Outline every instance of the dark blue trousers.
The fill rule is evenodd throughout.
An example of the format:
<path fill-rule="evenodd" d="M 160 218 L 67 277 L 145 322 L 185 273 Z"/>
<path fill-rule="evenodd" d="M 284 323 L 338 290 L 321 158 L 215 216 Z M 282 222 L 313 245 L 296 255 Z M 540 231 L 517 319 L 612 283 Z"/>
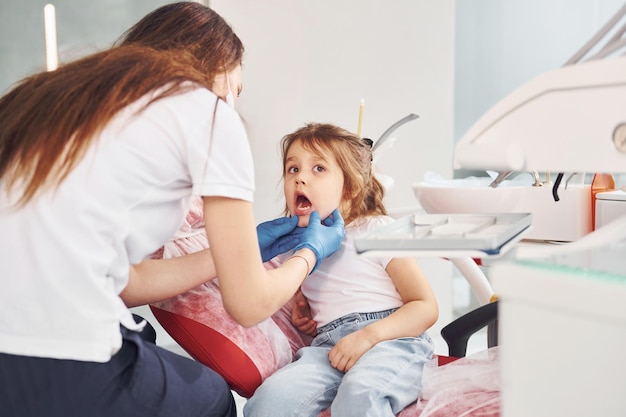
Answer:
<path fill-rule="evenodd" d="M 121 349 L 108 363 L 101 363 L 20 356 L 0 353 L 0 416 L 21 417 L 191 417 L 236 417 L 236 405 L 230 389 L 222 377 L 204 365 L 161 348 L 141 338 L 139 334 L 122 328 L 124 342 Z"/>

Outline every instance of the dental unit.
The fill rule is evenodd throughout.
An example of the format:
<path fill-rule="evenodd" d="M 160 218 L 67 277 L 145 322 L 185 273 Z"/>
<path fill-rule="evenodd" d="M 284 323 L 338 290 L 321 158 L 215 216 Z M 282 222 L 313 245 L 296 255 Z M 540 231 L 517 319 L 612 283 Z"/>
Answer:
<path fill-rule="evenodd" d="M 621 173 L 626 167 L 626 56 L 611 57 L 626 48 L 626 22 L 616 29 L 608 41 L 595 52 L 594 49 L 611 31 L 626 14 L 626 5 L 561 68 L 542 74 L 511 93 L 485 113 L 465 134 L 455 146 L 454 167 L 472 170 L 494 170 L 497 174 L 487 187 L 466 186 L 463 180 L 434 183 L 422 182 L 414 184 L 414 192 L 422 207 L 429 213 L 451 212 L 455 213 L 522 212 L 533 213 L 533 225 L 528 239 L 569 242 L 577 240 L 593 230 L 592 205 L 590 186 L 584 184 L 584 173 Z M 533 173 L 535 180 L 532 185 L 506 181 L 520 171 Z M 546 172 L 547 179 L 540 188 L 537 172 Z M 549 172 L 559 173 L 553 184 L 549 179 Z"/>
<path fill-rule="evenodd" d="M 470 252 L 466 242 L 483 244 L 488 241 L 485 227 L 466 233 L 459 227 L 455 235 L 433 234 L 438 220 L 454 226 L 460 217 L 464 227 L 478 218 L 491 217 L 487 227 L 500 224 L 510 241 L 499 247 L 500 252 L 483 251 L 494 296 L 499 300 L 498 327 L 503 417 L 619 416 L 625 413 L 626 362 L 623 358 L 626 341 L 626 199 L 624 191 L 599 194 L 595 201 L 596 221 L 600 215 L 611 217 L 594 230 L 591 226 L 591 189 L 584 181 L 584 173 L 626 173 L 626 29 L 626 22 L 616 27 L 626 14 L 626 3 L 563 67 L 540 75 L 515 90 L 490 109 L 468 130 L 455 147 L 454 168 L 494 172 L 484 183 L 474 178 L 465 180 L 474 184 L 465 188 L 440 179 L 414 184 L 414 192 L 426 214 L 415 214 L 399 220 L 395 226 L 375 230 L 355 243 L 363 255 L 384 251 L 413 256 L 473 257 L 481 250 Z M 530 173 L 535 180 L 519 185 L 507 180 L 514 173 Z M 537 172 L 557 173 L 556 179 L 537 186 Z M 524 229 L 523 217 L 512 219 L 502 213 L 528 214 L 532 219 L 529 229 Z M 431 222 L 427 233 L 419 233 L 414 229 L 423 229 L 426 222 Z M 482 286 L 483 302 L 490 289 Z M 474 276 L 474 286 L 486 284 Z M 606 36 L 609 40 L 598 46 Z"/>

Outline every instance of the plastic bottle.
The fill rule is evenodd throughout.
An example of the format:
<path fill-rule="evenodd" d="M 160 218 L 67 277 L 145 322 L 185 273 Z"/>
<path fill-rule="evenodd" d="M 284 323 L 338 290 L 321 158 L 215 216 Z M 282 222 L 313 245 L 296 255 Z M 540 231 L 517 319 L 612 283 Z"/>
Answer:
<path fill-rule="evenodd" d="M 615 189 L 615 182 L 614 178 L 612 174 L 602 173 L 595 173 L 591 185 L 591 204 L 592 230 L 595 230 L 596 220 L 595 214 L 596 208 L 596 194 L 600 192 L 610 191 Z"/>

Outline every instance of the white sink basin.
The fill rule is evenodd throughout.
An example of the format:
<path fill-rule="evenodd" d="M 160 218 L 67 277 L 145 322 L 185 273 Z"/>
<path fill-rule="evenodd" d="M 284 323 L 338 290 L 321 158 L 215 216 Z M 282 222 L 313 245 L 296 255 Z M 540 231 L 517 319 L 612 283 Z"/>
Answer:
<path fill-rule="evenodd" d="M 500 186 L 492 189 L 486 185 L 472 186 L 460 180 L 457 187 L 448 182 L 444 184 L 435 184 L 423 182 L 413 184 L 413 191 L 422 208 L 428 213 L 532 213 L 532 223 L 526 239 L 561 241 L 573 241 L 591 232 L 591 201 L 589 185 L 569 185 L 565 190 L 562 182 L 558 190 L 560 201 L 554 202 L 551 185 L 538 186 L 524 185 Z"/>

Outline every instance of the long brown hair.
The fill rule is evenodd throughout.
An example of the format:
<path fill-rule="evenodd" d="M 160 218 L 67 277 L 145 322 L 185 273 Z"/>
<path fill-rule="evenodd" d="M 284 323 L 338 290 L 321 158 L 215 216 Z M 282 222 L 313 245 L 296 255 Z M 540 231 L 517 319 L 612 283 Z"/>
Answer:
<path fill-rule="evenodd" d="M 330 124 L 311 123 L 282 138 L 281 143 L 283 166 L 283 179 L 285 175 L 286 160 L 289 149 L 294 142 L 299 141 L 303 147 L 322 156 L 322 152 L 330 152 L 335 158 L 344 175 L 343 199 L 349 202 L 349 213 L 342 213 L 346 225 L 363 216 L 387 214 L 383 201 L 384 197 L 384 188 L 378 179 L 373 175 L 371 146 L 362 140 L 356 135 L 340 127 Z"/>
<path fill-rule="evenodd" d="M 127 32 L 120 45 L 61 66 L 56 71 L 39 73 L 24 79 L 0 99 L 0 178 L 9 192 L 19 183 L 23 190 L 17 201 L 18 205 L 24 205 L 43 189 L 60 184 L 81 159 L 99 131 L 122 109 L 148 93 L 160 89 L 153 101 L 199 85 L 211 90 L 216 74 L 232 69 L 241 62 L 243 46 L 228 24 L 212 10 L 197 3 L 184 2 L 164 6 L 148 15 Z M 180 22 L 178 30 L 184 37 L 169 37 L 177 32 L 175 27 L 161 22 Z"/>
<path fill-rule="evenodd" d="M 242 62 L 244 50 L 242 42 L 225 20 L 213 10 L 196 2 L 184 1 L 162 6 L 151 12 L 125 32 L 116 42 L 117 45 L 123 45 L 137 43 L 157 49 L 164 50 L 178 49 L 182 48 L 202 61 L 204 66 L 211 68 L 216 72 L 222 72 L 231 70 Z"/>

